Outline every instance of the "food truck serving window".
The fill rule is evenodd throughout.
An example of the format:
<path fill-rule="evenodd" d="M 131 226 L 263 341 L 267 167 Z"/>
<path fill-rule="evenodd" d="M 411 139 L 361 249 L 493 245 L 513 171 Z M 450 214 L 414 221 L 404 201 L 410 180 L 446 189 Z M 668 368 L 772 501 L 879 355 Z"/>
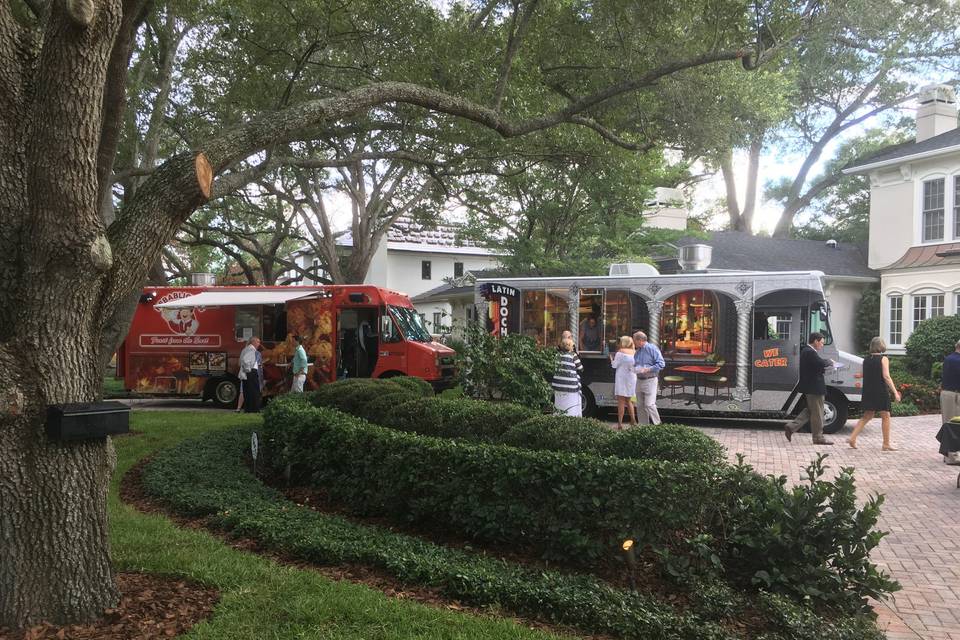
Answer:
<path fill-rule="evenodd" d="M 664 352 L 676 355 L 704 356 L 713 353 L 716 345 L 715 327 L 718 305 L 717 297 L 713 292 L 702 290 L 692 290 L 677 294 L 665 301 L 661 316 L 660 339 Z"/>
<path fill-rule="evenodd" d="M 245 341 L 255 336 L 260 336 L 261 332 L 261 310 L 260 306 L 237 306 L 235 316 L 235 339 Z"/>

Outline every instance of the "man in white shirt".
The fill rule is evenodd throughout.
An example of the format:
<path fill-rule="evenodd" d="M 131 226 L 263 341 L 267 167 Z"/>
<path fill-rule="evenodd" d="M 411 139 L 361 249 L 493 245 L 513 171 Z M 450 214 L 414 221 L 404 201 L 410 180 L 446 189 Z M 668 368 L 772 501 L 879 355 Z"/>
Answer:
<path fill-rule="evenodd" d="M 240 354 L 240 364 L 238 378 L 243 381 L 244 411 L 250 413 L 259 412 L 261 403 L 261 391 L 257 358 L 260 341 L 259 337 L 253 336 Z"/>

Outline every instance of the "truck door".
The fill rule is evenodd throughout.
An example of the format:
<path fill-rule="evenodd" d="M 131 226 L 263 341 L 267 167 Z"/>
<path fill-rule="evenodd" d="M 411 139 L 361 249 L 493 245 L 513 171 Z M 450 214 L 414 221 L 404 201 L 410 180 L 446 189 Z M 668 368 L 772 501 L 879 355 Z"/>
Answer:
<path fill-rule="evenodd" d="M 376 375 L 392 371 L 406 373 L 406 353 L 407 345 L 395 321 L 386 308 L 382 308 L 380 318 L 379 343 L 379 369 Z"/>
<path fill-rule="evenodd" d="M 780 391 L 788 393 L 792 391 L 797 382 L 799 373 L 799 349 L 804 340 L 803 311 L 800 307 L 779 307 L 775 308 L 754 308 L 752 368 L 752 384 L 754 391 Z M 765 408 L 773 408 L 779 402 L 773 401 L 770 406 Z"/>
<path fill-rule="evenodd" d="M 378 310 L 374 307 L 369 308 L 353 308 L 341 310 L 338 315 L 338 378 L 370 378 L 375 369 L 379 355 L 377 340 L 377 324 Z"/>

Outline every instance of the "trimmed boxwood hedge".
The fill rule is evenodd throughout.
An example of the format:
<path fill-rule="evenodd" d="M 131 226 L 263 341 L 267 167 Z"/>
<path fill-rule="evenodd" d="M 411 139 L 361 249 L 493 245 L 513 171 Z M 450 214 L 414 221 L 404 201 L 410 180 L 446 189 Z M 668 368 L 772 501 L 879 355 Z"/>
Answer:
<path fill-rule="evenodd" d="M 394 384 L 403 378 L 393 378 L 388 380 L 350 380 L 327 385 L 309 397 L 313 405 L 331 407 L 358 416 L 385 427 L 422 435 L 503 444 L 534 450 L 578 452 L 633 459 L 655 459 L 676 462 L 698 462 L 720 464 L 725 460 L 724 448 L 709 436 L 689 427 L 678 425 L 658 425 L 613 432 L 600 421 L 566 416 L 545 416 L 532 409 L 511 403 L 487 402 L 463 398 L 451 399 L 398 395 Z M 386 394 L 390 401 L 382 400 Z"/>
<path fill-rule="evenodd" d="M 382 427 L 325 407 L 311 407 L 295 396 L 287 396 L 270 403 L 264 415 L 264 431 L 274 453 L 272 463 L 277 470 L 289 465 L 294 477 L 321 486 L 334 498 L 359 514 L 384 516 L 448 530 L 479 540 L 538 550 L 544 558 L 584 564 L 616 553 L 622 540 L 629 537 L 656 544 L 697 525 L 707 509 L 714 507 L 724 468 L 702 463 L 673 463 L 657 460 L 631 460 L 565 452 L 537 451 L 424 436 Z M 402 403 L 396 410 L 398 414 L 412 415 L 408 408 L 424 401 Z"/>
<path fill-rule="evenodd" d="M 633 591 L 618 590 L 591 576 L 563 574 L 547 570 L 534 570 L 475 553 L 451 549 L 375 527 L 361 525 L 294 505 L 255 479 L 241 462 L 250 437 L 248 430 L 241 428 L 190 440 L 158 454 L 144 470 L 143 488 L 184 515 L 207 517 L 210 524 L 239 536 L 257 539 L 263 546 L 305 561 L 322 564 L 358 564 L 383 570 L 405 584 L 425 586 L 470 605 L 499 607 L 532 618 L 574 626 L 591 633 L 604 633 L 630 639 L 679 640 L 739 640 L 742 636 L 694 614 L 679 614 L 670 606 Z M 839 618 L 829 622 L 781 597 L 762 595 L 759 612 L 770 631 L 764 640 L 881 640 L 883 636 L 865 616 Z M 704 611 L 736 619 L 743 615 L 742 600 L 725 589 L 700 589 L 692 602 Z"/>

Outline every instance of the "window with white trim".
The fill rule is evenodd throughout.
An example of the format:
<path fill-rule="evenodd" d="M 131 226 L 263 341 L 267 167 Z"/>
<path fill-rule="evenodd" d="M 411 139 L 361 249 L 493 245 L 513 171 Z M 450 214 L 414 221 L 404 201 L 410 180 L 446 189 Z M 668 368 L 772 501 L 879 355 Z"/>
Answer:
<path fill-rule="evenodd" d="M 953 176 L 954 186 L 953 211 L 954 213 L 954 239 L 960 239 L 960 176 Z"/>
<path fill-rule="evenodd" d="M 944 239 L 945 197 L 945 178 L 940 178 L 923 182 L 922 234 L 922 242 L 940 241 Z"/>
<path fill-rule="evenodd" d="M 890 296 L 889 301 L 889 340 L 890 344 L 902 344 L 902 324 L 903 302 L 902 296 Z"/>
<path fill-rule="evenodd" d="M 913 316 L 912 329 L 916 329 L 920 322 L 921 322 L 927 318 L 928 308 L 928 301 L 927 296 L 921 296 L 913 296 Z"/>
<path fill-rule="evenodd" d="M 939 317 L 944 315 L 945 307 L 945 298 L 944 294 L 936 294 L 928 296 L 930 313 L 929 312 L 929 317 Z"/>

